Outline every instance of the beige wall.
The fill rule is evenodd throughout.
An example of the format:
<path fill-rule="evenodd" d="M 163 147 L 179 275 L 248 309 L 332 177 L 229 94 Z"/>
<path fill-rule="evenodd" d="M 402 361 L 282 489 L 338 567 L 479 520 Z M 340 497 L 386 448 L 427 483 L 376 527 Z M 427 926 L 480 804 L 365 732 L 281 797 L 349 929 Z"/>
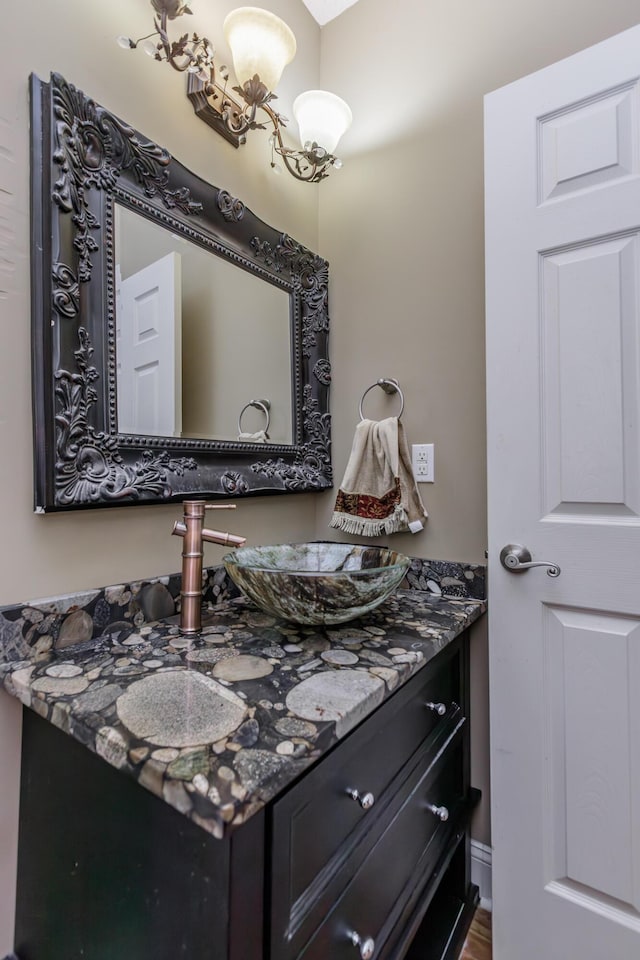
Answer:
<path fill-rule="evenodd" d="M 320 251 L 331 263 L 333 453 L 337 483 L 345 467 L 362 391 L 381 376 L 398 377 L 406 397 L 404 420 L 409 442 L 435 442 L 435 484 L 421 487 L 430 516 L 424 533 L 394 537 L 396 548 L 422 557 L 483 561 L 486 542 L 485 473 L 483 228 L 483 94 L 637 23 L 640 16 L 637 0 L 473 0 L 362 0 L 322 29 L 321 84 L 347 99 L 355 122 L 339 148 L 345 167 L 322 185 L 320 213 Z M 482 626 L 475 631 L 472 668 L 473 732 L 473 779 L 485 795 L 472 829 L 476 838 L 489 843 L 488 766 L 488 712 L 486 636 Z M 327 493 L 318 505 L 318 531 L 325 530 L 334 501 Z M 379 409 L 365 408 L 371 416 L 396 405 L 381 394 Z"/>
<path fill-rule="evenodd" d="M 169 535 L 180 508 L 169 506 L 133 507 L 46 516 L 33 515 L 31 434 L 29 266 L 29 196 L 28 77 L 32 71 L 45 80 L 53 69 L 166 148 L 200 176 L 240 197 L 262 218 L 313 249 L 318 247 L 318 191 L 287 176 L 274 176 L 269 167 L 268 134 L 255 133 L 244 149 L 236 151 L 196 118 L 184 92 L 185 78 L 138 52 L 123 51 L 114 40 L 122 32 L 140 36 L 149 32 L 153 12 L 147 0 L 111 0 L 107 3 L 67 0 L 63 3 L 20 0 L 3 20 L 3 53 L 0 72 L 0 318 L 4 347 L 0 355 L 0 523 L 3 533 L 0 604 L 179 570 L 180 544 Z M 16 703 L 0 693 L 0 957 L 10 948 L 12 940 L 18 784 L 19 712 Z M 243 500 L 234 516 L 232 529 L 256 542 L 311 538 L 314 531 L 314 497 L 304 496 Z M 302 52 L 284 76 L 278 103 L 289 117 L 294 94 L 318 83 L 320 30 L 299 0 L 271 0 L 269 6 L 291 23 Z M 200 3 L 188 27 L 212 37 L 226 62 L 220 22 L 236 4 L 226 0 Z M 207 546 L 206 561 L 219 562 L 222 548 Z"/>

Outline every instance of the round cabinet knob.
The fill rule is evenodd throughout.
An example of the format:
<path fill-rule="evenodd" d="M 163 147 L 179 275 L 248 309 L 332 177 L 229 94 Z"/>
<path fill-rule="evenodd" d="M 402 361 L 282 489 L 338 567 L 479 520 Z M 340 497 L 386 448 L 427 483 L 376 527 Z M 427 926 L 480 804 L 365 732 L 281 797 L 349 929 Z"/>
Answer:
<path fill-rule="evenodd" d="M 349 788 L 346 793 L 355 801 L 359 803 L 363 810 L 367 811 L 375 804 L 375 796 L 370 792 L 362 794 L 355 788 Z"/>
<path fill-rule="evenodd" d="M 439 716 L 444 716 L 447 709 L 445 704 L 441 702 L 427 702 L 426 705 L 427 708 Z"/>
<path fill-rule="evenodd" d="M 449 813 L 448 809 L 444 806 L 438 806 L 430 804 L 428 808 L 435 816 L 443 822 L 447 821 L 449 818 Z"/>
<path fill-rule="evenodd" d="M 359 954 L 362 960 L 372 960 L 375 950 L 375 941 L 372 937 L 361 938 L 359 934 L 354 931 L 350 934 L 350 938 L 353 945 L 359 948 Z"/>

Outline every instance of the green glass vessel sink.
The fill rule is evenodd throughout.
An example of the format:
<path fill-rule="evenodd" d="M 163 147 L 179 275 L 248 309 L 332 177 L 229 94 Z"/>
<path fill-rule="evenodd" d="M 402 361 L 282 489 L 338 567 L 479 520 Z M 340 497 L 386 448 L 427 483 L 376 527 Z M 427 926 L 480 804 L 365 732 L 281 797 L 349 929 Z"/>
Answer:
<path fill-rule="evenodd" d="M 409 557 L 384 547 L 325 542 L 241 547 L 223 558 L 224 565 L 234 583 L 264 611 L 297 624 L 337 624 L 362 616 L 375 608 L 395 591 L 404 577 L 410 564 Z"/>

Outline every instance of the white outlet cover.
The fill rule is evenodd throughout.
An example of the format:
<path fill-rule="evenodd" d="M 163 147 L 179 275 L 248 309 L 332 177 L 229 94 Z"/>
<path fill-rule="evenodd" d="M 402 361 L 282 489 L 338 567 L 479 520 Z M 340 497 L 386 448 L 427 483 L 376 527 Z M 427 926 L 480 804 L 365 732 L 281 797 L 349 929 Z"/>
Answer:
<path fill-rule="evenodd" d="M 434 444 L 412 444 L 412 468 L 415 479 L 417 483 L 434 482 Z"/>

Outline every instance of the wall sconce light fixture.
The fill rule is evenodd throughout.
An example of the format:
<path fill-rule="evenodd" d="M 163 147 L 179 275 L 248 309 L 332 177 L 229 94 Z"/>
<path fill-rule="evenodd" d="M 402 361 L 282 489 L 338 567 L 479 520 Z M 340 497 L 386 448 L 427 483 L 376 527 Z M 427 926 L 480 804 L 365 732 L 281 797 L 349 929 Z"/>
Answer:
<path fill-rule="evenodd" d="M 224 35 L 231 50 L 237 83 L 232 89 L 236 97 L 227 91 L 228 67 L 216 65 L 214 48 L 206 37 L 185 33 L 174 40 L 169 39 L 168 23 L 191 12 L 186 0 L 149 0 L 155 12 L 153 32 L 135 41 L 122 35 L 117 42 L 127 50 L 139 47 L 159 62 L 167 62 L 176 70 L 188 74 L 187 92 L 197 114 L 236 147 L 244 143 L 249 130 L 266 129 L 265 120 L 271 122 L 271 166 L 277 170 L 276 154 L 281 158 L 287 170 L 297 179 L 308 182 L 317 182 L 327 177 L 331 167 L 339 168 L 342 164 L 334 154 L 338 141 L 351 124 L 351 110 L 342 99 L 326 91 L 307 91 L 296 98 L 292 108 L 300 131 L 301 149 L 286 147 L 281 133 L 288 120 L 273 109 L 272 102 L 276 97 L 275 90 L 285 67 L 294 57 L 296 50 L 295 36 L 285 22 L 269 11 L 254 7 L 241 7 L 229 13 L 223 24 Z"/>

